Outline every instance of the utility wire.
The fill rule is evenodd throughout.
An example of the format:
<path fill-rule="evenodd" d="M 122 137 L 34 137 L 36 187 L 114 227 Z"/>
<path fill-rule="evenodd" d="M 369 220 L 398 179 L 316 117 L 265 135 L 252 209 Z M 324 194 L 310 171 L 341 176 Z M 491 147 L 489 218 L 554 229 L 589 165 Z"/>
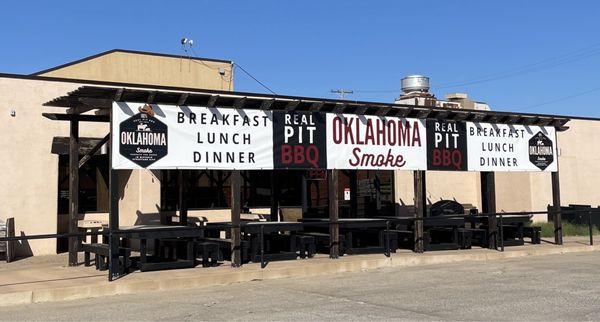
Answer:
<path fill-rule="evenodd" d="M 246 70 L 243 67 L 236 63 L 232 62 L 232 65 L 230 77 L 230 88 L 233 80 L 233 75 L 235 68 L 238 68 L 243 72 L 249 77 L 255 81 L 267 90 L 274 95 L 277 95 L 272 89 L 262 82 L 255 77 Z M 197 60 L 195 59 L 191 59 L 191 57 L 188 57 L 190 60 L 196 63 L 201 64 L 211 69 L 217 70 L 220 67 L 211 66 L 207 64 L 203 61 L 201 59 Z M 195 50 L 191 46 L 190 48 L 196 57 L 199 57 Z"/>
<path fill-rule="evenodd" d="M 248 76 L 251 78 L 274 95 L 277 95 L 273 90 L 266 85 L 251 74 L 243 68 L 243 67 L 236 63 L 233 63 L 234 66 L 238 68 Z"/>
<path fill-rule="evenodd" d="M 528 73 L 535 72 L 582 60 L 596 55 L 600 54 L 600 42 L 592 45 L 588 46 L 569 52 L 565 54 L 553 57 L 534 63 L 525 65 L 515 69 L 506 71 L 499 73 L 490 74 L 486 76 L 458 82 L 448 82 L 432 86 L 432 89 L 442 89 L 465 86 L 494 81 L 513 77 Z M 395 93 L 400 91 L 397 89 L 356 89 L 355 92 L 372 93 Z"/>
<path fill-rule="evenodd" d="M 550 104 L 567 100 L 573 98 L 589 94 L 590 93 L 595 92 L 600 90 L 600 86 L 592 89 L 581 92 L 574 94 L 547 101 L 540 103 L 527 106 L 520 109 L 518 110 L 520 111 L 533 109 L 542 106 Z"/>

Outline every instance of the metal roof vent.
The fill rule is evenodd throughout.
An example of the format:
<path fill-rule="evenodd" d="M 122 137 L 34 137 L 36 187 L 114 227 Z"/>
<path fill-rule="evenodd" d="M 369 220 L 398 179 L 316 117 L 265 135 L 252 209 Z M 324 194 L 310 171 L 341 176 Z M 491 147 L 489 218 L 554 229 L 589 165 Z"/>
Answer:
<path fill-rule="evenodd" d="M 430 88 L 429 81 L 429 77 L 421 75 L 410 75 L 402 78 L 401 83 L 401 88 L 404 94 L 414 92 L 418 92 L 427 93 Z"/>

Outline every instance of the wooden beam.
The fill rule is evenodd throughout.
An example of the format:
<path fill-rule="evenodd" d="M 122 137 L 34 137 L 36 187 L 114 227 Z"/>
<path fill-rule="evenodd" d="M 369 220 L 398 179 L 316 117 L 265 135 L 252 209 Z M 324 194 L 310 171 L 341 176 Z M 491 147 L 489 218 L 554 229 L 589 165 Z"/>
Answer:
<path fill-rule="evenodd" d="M 324 102 L 320 101 L 321 102 L 316 102 L 312 103 L 309 109 L 311 111 L 318 111 L 324 106 Z"/>
<path fill-rule="evenodd" d="M 79 97 L 78 100 L 80 103 L 96 108 L 111 108 L 112 106 L 112 99 L 93 98 L 85 97 Z"/>
<path fill-rule="evenodd" d="M 483 214 L 496 214 L 496 205 L 495 182 L 495 176 L 494 172 L 480 172 L 481 184 L 481 189 L 482 211 Z M 488 224 L 488 248 L 493 249 L 497 249 L 497 240 L 498 236 L 497 227 L 497 221 L 495 216 L 490 216 Z"/>
<path fill-rule="evenodd" d="M 238 98 L 234 101 L 233 108 L 239 109 L 243 107 L 247 99 L 247 97 L 240 97 L 242 98 Z"/>
<path fill-rule="evenodd" d="M 271 108 L 275 101 L 275 99 L 265 99 L 267 100 L 263 100 L 260 106 L 261 111 L 262 110 L 266 110 L 271 109 Z"/>
<path fill-rule="evenodd" d="M 97 109 L 96 107 L 85 105 L 79 105 L 81 106 L 72 107 L 67 109 L 66 112 L 68 114 L 81 114 L 87 112 L 91 110 Z"/>
<path fill-rule="evenodd" d="M 412 108 L 397 108 L 397 113 L 396 115 L 400 117 L 405 117 L 409 115 L 414 109 Z"/>
<path fill-rule="evenodd" d="M 119 268 L 119 237 L 113 233 L 119 229 L 119 170 L 112 169 L 112 164 L 109 170 L 110 174 L 109 179 L 109 249 L 109 281 L 118 276 Z"/>
<path fill-rule="evenodd" d="M 91 122 L 110 122 L 110 118 L 109 115 L 90 115 L 74 114 L 52 113 L 42 113 L 42 116 L 52 120 L 59 121 L 68 121 Z"/>
<path fill-rule="evenodd" d="M 375 112 L 375 115 L 379 116 L 383 116 L 387 115 L 387 114 L 391 108 L 390 107 L 386 107 L 380 106 L 380 108 L 379 106 Z"/>
<path fill-rule="evenodd" d="M 178 175 L 177 179 L 178 185 L 178 198 L 179 214 L 180 226 L 187 226 L 188 217 L 188 213 L 187 196 L 188 192 L 187 185 L 189 178 L 187 175 L 189 171 L 183 170 L 178 170 Z"/>
<path fill-rule="evenodd" d="M 110 137 L 110 134 L 107 134 L 103 139 L 99 141 L 96 145 L 81 158 L 78 163 L 78 168 L 81 168 L 86 162 L 90 160 L 93 155 L 105 144 L 107 143 Z"/>
<path fill-rule="evenodd" d="M 426 118 L 430 115 L 431 111 L 430 109 L 420 109 L 417 114 L 417 118 L 424 119 L 422 118 Z"/>
<path fill-rule="evenodd" d="M 79 169 L 78 165 L 79 161 L 79 121 L 70 121 L 69 157 L 69 233 L 74 234 L 78 232 L 79 195 Z M 75 237 L 70 237 L 68 242 L 69 258 L 69 266 L 77 266 L 78 261 L 77 257 L 79 246 L 79 238 Z"/>
<path fill-rule="evenodd" d="M 335 259 L 339 257 L 339 225 L 338 221 L 339 217 L 338 194 L 338 170 L 328 170 L 328 179 L 329 210 L 330 228 L 330 258 Z"/>
<path fill-rule="evenodd" d="M 285 108 L 287 112 L 296 110 L 299 105 L 301 102 L 301 100 L 293 100 L 295 101 L 290 101 Z"/>
<path fill-rule="evenodd" d="M 231 189 L 231 225 L 232 223 L 231 234 L 232 246 L 231 253 L 231 263 L 232 267 L 238 267 L 242 265 L 241 254 L 241 230 L 240 226 L 241 200 L 241 179 L 240 170 L 233 170 L 230 177 Z"/>
<path fill-rule="evenodd" d="M 114 101 L 117 102 L 121 101 L 124 91 L 124 88 L 118 88 L 116 92 L 114 97 Z"/>
<path fill-rule="evenodd" d="M 157 91 L 152 91 L 148 93 L 148 97 L 147 98 L 146 103 L 151 104 L 154 102 L 155 97 L 157 93 Z"/>
<path fill-rule="evenodd" d="M 349 179 L 350 199 L 350 217 L 357 218 L 358 218 L 358 179 L 357 170 L 349 170 L 348 175 Z"/>
<path fill-rule="evenodd" d="M 349 105 L 346 103 L 336 103 L 333 109 L 332 108 L 332 112 L 337 114 L 342 113 L 343 113 L 346 108 Z"/>
<path fill-rule="evenodd" d="M 278 181 L 276 175 L 275 170 L 271 170 L 270 175 L 270 221 L 277 221 L 278 217 L 279 208 L 278 205 L 278 190 L 279 192 L 278 185 Z"/>
<path fill-rule="evenodd" d="M 562 223 L 560 210 L 561 210 L 560 182 L 559 177 L 559 173 L 557 170 L 556 172 L 552 172 L 551 176 L 552 184 L 552 194 L 554 214 L 553 215 L 553 224 L 554 228 L 555 244 L 559 245 L 563 245 L 562 232 Z"/>
<path fill-rule="evenodd" d="M 189 93 L 182 93 L 179 98 L 177 104 L 179 106 L 184 106 L 189 96 Z"/>
<path fill-rule="evenodd" d="M 206 106 L 210 108 L 210 107 L 214 107 L 220 96 L 218 95 L 211 95 L 211 96 L 208 101 Z"/>
<path fill-rule="evenodd" d="M 414 251 L 417 253 L 422 253 L 424 250 L 424 233 L 423 226 L 424 228 L 423 220 L 426 216 L 427 207 L 426 190 L 426 172 L 424 171 L 418 170 L 413 172 L 414 180 L 414 194 L 415 216 L 415 220 L 413 228 L 414 240 Z"/>

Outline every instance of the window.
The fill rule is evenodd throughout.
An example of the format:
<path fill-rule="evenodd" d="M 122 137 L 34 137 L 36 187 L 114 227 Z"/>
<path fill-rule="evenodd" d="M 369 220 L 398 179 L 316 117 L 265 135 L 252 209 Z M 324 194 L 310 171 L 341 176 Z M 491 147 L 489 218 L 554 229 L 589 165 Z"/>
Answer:
<path fill-rule="evenodd" d="M 83 167 L 79 169 L 79 213 L 94 212 L 108 211 L 108 189 L 107 185 L 108 179 L 108 158 L 105 156 L 93 156 Z M 58 214 L 69 214 L 69 155 L 59 155 L 58 197 Z"/>
<path fill-rule="evenodd" d="M 178 210 L 178 201 L 180 180 L 187 184 L 187 205 L 188 209 L 230 208 L 231 188 L 230 179 L 231 171 L 225 170 L 182 170 L 180 179 L 178 171 L 174 170 L 162 171 L 161 188 L 161 201 L 162 209 L 168 211 Z M 271 199 L 271 171 L 261 170 L 241 171 L 241 204 L 250 207 L 270 207 Z M 301 183 L 303 171 L 287 171 L 275 171 L 279 194 L 278 199 L 279 204 L 283 206 L 301 206 Z"/>

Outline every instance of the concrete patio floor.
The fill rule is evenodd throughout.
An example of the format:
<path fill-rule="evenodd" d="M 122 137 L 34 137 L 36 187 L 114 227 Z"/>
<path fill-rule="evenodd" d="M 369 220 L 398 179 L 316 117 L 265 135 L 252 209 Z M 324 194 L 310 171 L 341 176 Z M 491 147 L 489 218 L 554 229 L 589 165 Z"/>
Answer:
<path fill-rule="evenodd" d="M 238 268 L 231 268 L 227 262 L 218 267 L 185 269 L 150 272 L 135 272 L 112 282 L 107 281 L 107 272 L 96 271 L 93 267 L 67 267 L 67 254 L 34 257 L 10 263 L 0 263 L 0 305 L 24 304 L 89 298 L 121 294 L 133 294 L 141 292 L 186 289 L 240 282 L 295 277 L 305 277 L 346 272 L 354 272 L 387 267 L 401 267 L 469 261 L 482 261 L 533 256 L 595 251 L 600 250 L 600 246 L 589 246 L 587 237 L 566 237 L 561 247 L 544 241 L 541 245 L 529 245 L 506 248 L 505 252 L 476 248 L 469 250 L 439 251 L 416 254 L 409 251 L 400 250 L 389 258 L 381 254 L 345 256 L 333 261 L 323 254 L 311 259 L 290 261 L 270 262 L 265 269 L 261 269 L 259 264 L 251 263 Z"/>

